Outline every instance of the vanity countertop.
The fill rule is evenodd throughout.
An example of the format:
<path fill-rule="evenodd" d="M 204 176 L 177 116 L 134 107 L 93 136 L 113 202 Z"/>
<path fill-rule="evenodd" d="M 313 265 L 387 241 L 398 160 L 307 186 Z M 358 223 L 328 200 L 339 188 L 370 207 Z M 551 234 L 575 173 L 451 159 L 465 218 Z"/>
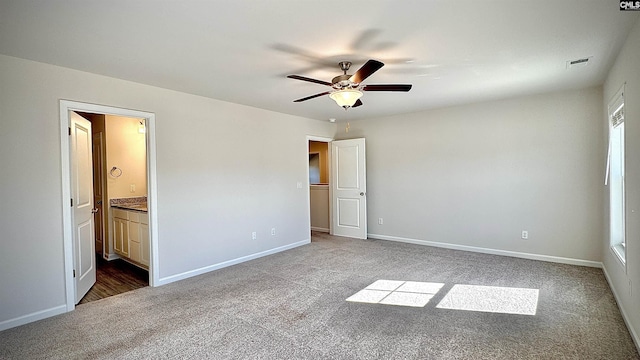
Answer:
<path fill-rule="evenodd" d="M 132 210 L 146 212 L 148 211 L 146 202 L 142 204 L 122 204 L 112 205 L 112 207 L 117 208 L 128 210 Z"/>
<path fill-rule="evenodd" d="M 145 212 L 149 211 L 148 210 L 147 205 L 147 200 L 146 196 L 141 197 L 121 198 L 110 199 L 110 206 L 116 208 Z"/>

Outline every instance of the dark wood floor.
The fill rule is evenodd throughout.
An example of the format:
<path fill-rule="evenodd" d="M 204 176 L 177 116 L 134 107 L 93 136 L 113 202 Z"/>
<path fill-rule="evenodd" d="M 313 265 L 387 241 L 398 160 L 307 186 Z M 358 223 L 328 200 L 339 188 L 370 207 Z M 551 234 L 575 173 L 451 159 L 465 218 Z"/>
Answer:
<path fill-rule="evenodd" d="M 120 259 L 109 261 L 104 260 L 101 256 L 97 256 L 97 274 L 96 283 L 79 303 L 82 304 L 144 287 L 149 285 L 148 279 L 150 274 L 145 270 L 130 264 Z"/>

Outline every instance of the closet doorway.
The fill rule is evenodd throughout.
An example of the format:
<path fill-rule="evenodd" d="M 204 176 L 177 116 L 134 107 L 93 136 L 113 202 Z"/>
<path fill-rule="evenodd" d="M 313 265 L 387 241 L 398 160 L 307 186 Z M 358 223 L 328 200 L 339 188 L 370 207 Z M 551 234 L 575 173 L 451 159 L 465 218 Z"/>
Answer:
<path fill-rule="evenodd" d="M 331 233 L 331 207 L 330 170 L 331 166 L 330 145 L 332 139 L 327 138 L 307 136 L 308 170 L 309 207 L 310 209 L 310 228 L 312 232 Z"/>

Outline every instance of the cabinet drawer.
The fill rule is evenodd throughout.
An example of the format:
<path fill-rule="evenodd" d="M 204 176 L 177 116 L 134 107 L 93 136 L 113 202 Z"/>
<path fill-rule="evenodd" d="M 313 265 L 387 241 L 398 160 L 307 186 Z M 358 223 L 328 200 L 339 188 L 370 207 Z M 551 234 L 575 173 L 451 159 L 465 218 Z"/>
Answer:
<path fill-rule="evenodd" d="M 127 220 L 129 219 L 129 212 L 125 210 L 114 208 L 113 211 L 113 217 Z"/>

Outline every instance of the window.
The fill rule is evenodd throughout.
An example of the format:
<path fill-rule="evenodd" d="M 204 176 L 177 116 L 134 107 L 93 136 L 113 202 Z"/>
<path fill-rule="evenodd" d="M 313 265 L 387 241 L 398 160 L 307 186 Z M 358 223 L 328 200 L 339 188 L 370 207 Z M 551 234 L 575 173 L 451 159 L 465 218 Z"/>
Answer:
<path fill-rule="evenodd" d="M 625 168 L 624 103 L 624 86 L 616 95 L 608 107 L 609 127 L 609 150 L 606 184 L 608 179 L 609 191 L 609 212 L 610 244 L 612 250 L 624 264 L 626 260 L 625 219 Z"/>

